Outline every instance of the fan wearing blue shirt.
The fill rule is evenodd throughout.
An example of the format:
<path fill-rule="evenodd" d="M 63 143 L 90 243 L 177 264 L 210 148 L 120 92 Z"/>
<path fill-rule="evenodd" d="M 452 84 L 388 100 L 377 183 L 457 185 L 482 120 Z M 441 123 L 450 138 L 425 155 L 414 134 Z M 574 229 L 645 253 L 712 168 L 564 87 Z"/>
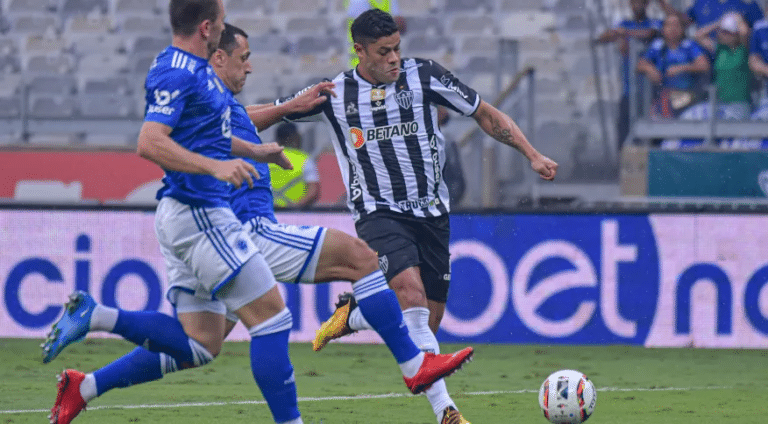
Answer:
<path fill-rule="evenodd" d="M 678 10 L 671 6 L 667 0 L 658 0 L 660 6 L 667 15 L 675 14 L 680 16 L 682 23 L 686 26 L 692 23 L 700 28 L 717 21 L 727 12 L 734 12 L 738 13 L 743 17 L 750 27 L 753 27 L 755 23 L 765 16 L 757 1 L 753 0 L 696 0 L 688 9 L 685 13 Z"/>
<path fill-rule="evenodd" d="M 630 0 L 630 5 L 632 12 L 632 18 L 621 20 L 612 28 L 605 31 L 594 42 L 599 43 L 617 42 L 617 46 L 622 56 L 622 94 L 619 104 L 619 115 L 617 123 L 617 133 L 620 149 L 629 132 L 629 106 L 630 76 L 636 74 L 630 69 L 629 50 L 629 41 L 632 37 L 644 43 L 643 51 L 648 43 L 660 33 L 663 24 L 661 20 L 649 18 L 647 12 L 649 0 Z"/>
<path fill-rule="evenodd" d="M 665 117 L 677 116 L 683 109 L 692 105 L 676 103 L 676 99 L 668 99 L 673 91 L 691 91 L 699 88 L 700 80 L 699 76 L 704 75 L 710 70 L 710 64 L 702 49 L 693 41 L 684 37 L 684 29 L 679 17 L 673 14 L 666 17 L 662 31 L 662 38 L 655 39 L 642 58 L 638 61 L 637 70 L 646 76 L 656 89 L 657 93 L 654 108 L 656 114 Z"/>

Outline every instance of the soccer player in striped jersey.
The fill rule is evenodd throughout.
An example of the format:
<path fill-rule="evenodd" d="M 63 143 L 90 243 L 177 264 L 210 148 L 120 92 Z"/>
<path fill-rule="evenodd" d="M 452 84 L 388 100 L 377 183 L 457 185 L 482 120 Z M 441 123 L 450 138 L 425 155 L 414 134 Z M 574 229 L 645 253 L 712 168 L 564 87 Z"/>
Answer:
<path fill-rule="evenodd" d="M 232 136 L 229 92 L 208 64 L 208 59 L 218 46 L 224 23 L 224 7 L 221 0 L 171 0 L 169 9 L 173 36 L 172 45 L 159 54 L 149 71 L 145 83 L 147 107 L 138 142 L 138 153 L 165 169 L 164 185 L 158 192 L 159 203 L 155 216 L 156 234 L 168 268 L 170 286 L 168 296 L 176 308 L 178 320 L 158 312 L 126 311 L 98 304 L 88 293 L 76 292 L 62 317 L 55 325 L 43 346 L 43 362 L 51 362 L 67 345 L 84 338 L 89 331 L 105 331 L 120 335 L 140 347 L 93 373 L 86 374 L 70 369 L 61 373 L 57 398 L 50 417 L 51 424 L 68 424 L 85 408 L 87 402 L 111 389 L 157 380 L 168 372 L 205 365 L 218 355 L 225 328 L 227 310 L 233 311 L 247 327 L 252 338 L 250 354 L 252 373 L 272 413 L 275 423 L 301 424 L 293 370 L 288 354 L 288 338 L 293 319 L 277 288 L 275 279 L 263 257 L 230 207 L 231 186 L 252 185 L 258 174 L 253 165 L 234 155 L 291 166 L 279 146 L 257 146 Z M 200 303 L 215 306 L 201 311 Z"/>
<path fill-rule="evenodd" d="M 450 202 L 447 185 L 442 177 L 445 158 L 444 139 L 438 127 L 437 108 L 441 105 L 467 116 L 472 116 L 483 130 L 499 142 L 517 149 L 528 159 L 533 170 L 546 180 L 554 180 L 558 165 L 532 147 L 513 120 L 480 98 L 476 92 L 434 61 L 400 57 L 400 33 L 391 15 L 378 9 L 371 9 L 360 15 L 350 28 L 360 62 L 356 68 L 342 73 L 333 79 L 336 95 L 307 113 L 288 116 L 291 121 L 323 121 L 328 124 L 359 237 L 378 253 L 380 266 L 397 295 L 411 336 L 424 351 L 440 352 L 435 336 L 444 312 L 450 279 L 449 238 L 449 220 Z M 449 396 L 444 382 L 440 381 L 425 392 L 440 423 L 466 423 Z M 345 322 L 334 316 L 321 327 L 317 341 L 323 344 L 338 335 L 365 328 L 355 317 L 357 309 L 343 304 L 336 312 L 351 317 Z"/>

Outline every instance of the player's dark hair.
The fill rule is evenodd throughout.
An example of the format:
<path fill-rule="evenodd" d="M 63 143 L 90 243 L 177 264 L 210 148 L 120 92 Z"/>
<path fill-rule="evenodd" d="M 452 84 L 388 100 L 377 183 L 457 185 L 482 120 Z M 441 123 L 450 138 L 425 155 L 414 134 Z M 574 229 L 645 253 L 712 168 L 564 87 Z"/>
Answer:
<path fill-rule="evenodd" d="M 215 21 L 220 14 L 225 12 L 219 9 L 219 4 L 217 0 L 171 0 L 169 6 L 170 21 L 173 34 L 184 36 L 191 36 L 196 30 L 199 24 L 206 20 Z"/>
<path fill-rule="evenodd" d="M 234 50 L 239 47 L 239 45 L 236 39 L 236 36 L 239 35 L 246 39 L 248 38 L 247 33 L 243 30 L 235 26 L 225 22 L 225 27 L 221 35 L 220 41 L 218 47 L 220 49 L 226 52 L 230 57 Z"/>
<path fill-rule="evenodd" d="M 276 137 L 279 143 L 287 140 L 290 136 L 298 132 L 298 128 L 295 123 L 289 122 L 283 122 L 277 127 L 276 132 Z"/>
<path fill-rule="evenodd" d="M 397 25 L 393 18 L 390 14 L 379 9 L 370 9 L 357 17 L 353 22 L 350 29 L 353 41 L 364 46 L 374 42 L 380 38 L 389 36 L 399 31 Z"/>

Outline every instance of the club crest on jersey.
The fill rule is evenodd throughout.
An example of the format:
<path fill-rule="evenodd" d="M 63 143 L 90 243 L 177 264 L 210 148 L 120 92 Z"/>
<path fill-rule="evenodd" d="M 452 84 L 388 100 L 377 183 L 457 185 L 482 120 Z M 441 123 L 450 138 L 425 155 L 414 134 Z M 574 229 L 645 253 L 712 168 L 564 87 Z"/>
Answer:
<path fill-rule="evenodd" d="M 379 257 L 379 266 L 382 272 L 386 273 L 388 269 L 388 259 L 386 255 L 384 255 Z"/>
<path fill-rule="evenodd" d="M 358 110 L 355 104 L 356 103 L 351 102 L 347 104 L 345 113 L 347 114 L 345 115 L 353 115 L 358 113 Z"/>
<path fill-rule="evenodd" d="M 384 100 L 385 98 L 385 89 L 382 89 L 375 88 L 371 89 L 371 101 L 375 101 Z"/>
<path fill-rule="evenodd" d="M 410 109 L 413 102 L 414 94 L 412 90 L 408 90 L 404 91 L 401 91 L 395 94 L 395 99 L 400 107 L 404 109 Z"/>

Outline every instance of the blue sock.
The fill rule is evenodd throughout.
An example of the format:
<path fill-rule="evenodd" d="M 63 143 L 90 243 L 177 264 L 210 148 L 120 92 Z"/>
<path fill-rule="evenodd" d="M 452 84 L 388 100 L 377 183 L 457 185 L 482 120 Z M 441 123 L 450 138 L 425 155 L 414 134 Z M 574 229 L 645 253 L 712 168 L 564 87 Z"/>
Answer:
<path fill-rule="evenodd" d="M 163 352 L 174 358 L 184 368 L 192 366 L 197 358 L 194 353 L 189 338 L 178 320 L 162 313 L 153 311 L 130 311 L 120 310 L 116 324 L 112 332 L 121 336 L 139 346 L 144 347 L 153 352 Z"/>
<path fill-rule="evenodd" d="M 363 316 L 377 333 L 381 336 L 385 343 L 392 353 L 398 364 L 411 360 L 421 352 L 410 337 L 407 327 L 403 321 L 403 316 L 395 293 L 389 288 L 382 272 L 378 270 L 352 284 L 355 298 Z"/>
<path fill-rule="evenodd" d="M 115 388 L 123 388 L 138 384 L 161 379 L 164 375 L 161 364 L 160 353 L 152 352 L 138 346 L 131 352 L 98 370 L 93 373 L 96 382 L 97 392 L 99 396 L 108 391 Z"/>
<path fill-rule="evenodd" d="M 248 330 L 252 337 L 250 347 L 251 367 L 253 375 L 269 407 L 275 422 L 280 423 L 290 421 L 300 417 L 298 406 L 294 372 L 288 353 L 288 339 L 292 321 L 290 312 L 287 308 L 263 323 Z"/>

